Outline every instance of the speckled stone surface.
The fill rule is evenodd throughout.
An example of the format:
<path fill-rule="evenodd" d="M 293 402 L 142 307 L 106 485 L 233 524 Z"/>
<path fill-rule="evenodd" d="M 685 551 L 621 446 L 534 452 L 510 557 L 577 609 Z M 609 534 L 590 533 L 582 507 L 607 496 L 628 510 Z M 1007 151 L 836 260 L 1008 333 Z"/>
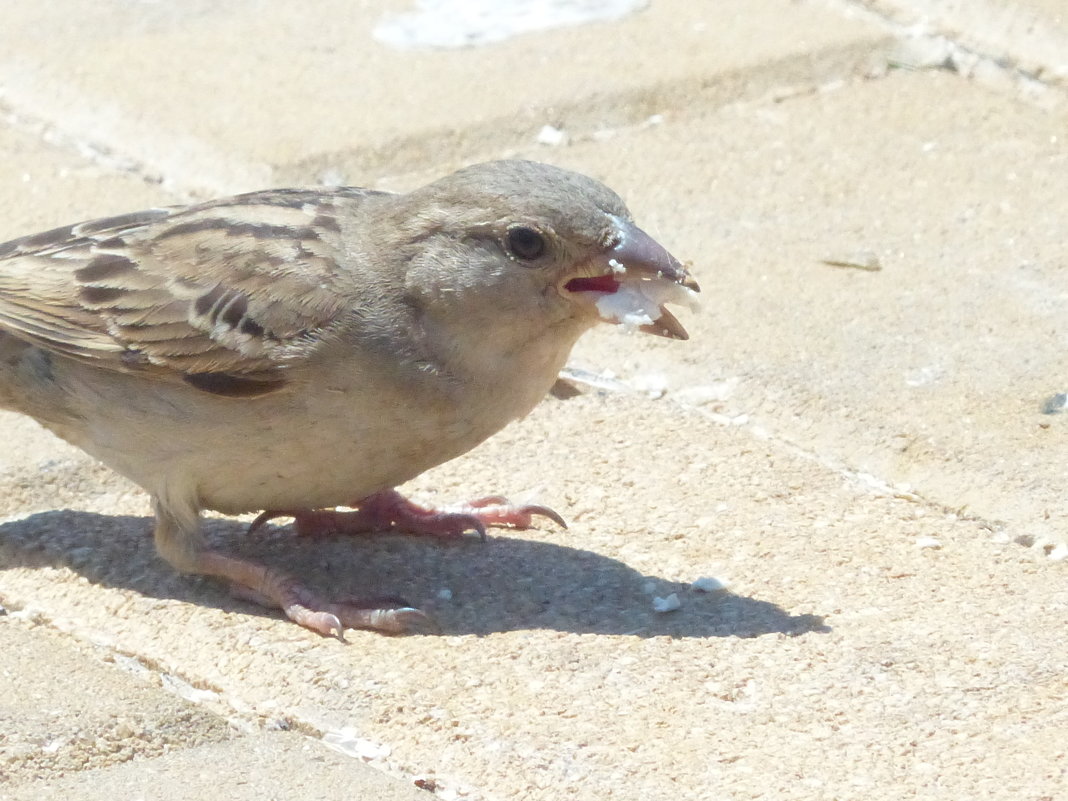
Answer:
<path fill-rule="evenodd" d="M 340 594 L 401 594 L 435 614 L 440 633 L 396 638 L 349 631 L 346 643 L 321 638 L 202 579 L 179 578 L 154 555 L 145 494 L 22 417 L 0 413 L 0 687 L 0 798 L 180 798 L 217 791 L 239 801 L 277 797 L 536 799 L 1056 799 L 1068 780 L 1067 518 L 1061 501 L 1068 464 L 1068 414 L 1049 400 L 1068 391 L 1063 235 L 1068 177 L 1065 110 L 1019 90 L 1033 75 L 893 67 L 920 2 L 728 2 L 707 10 L 669 0 L 622 20 L 529 34 L 471 50 L 392 52 L 369 35 L 377 21 L 409 6 L 398 2 L 322 3 L 312 11 L 281 2 L 146 4 L 55 2 L 12 7 L 0 39 L 0 240 L 85 218 L 275 183 L 335 179 L 403 190 L 473 160 L 519 154 L 594 174 L 622 193 L 645 228 L 692 266 L 703 287 L 701 311 L 681 315 L 692 339 L 674 343 L 603 327 L 579 343 L 572 367 L 599 378 L 570 400 L 552 399 L 469 454 L 405 486 L 417 500 L 450 502 L 497 492 L 554 506 L 571 524 L 448 544 L 400 536 L 298 541 L 283 524 L 246 538 L 246 520 L 211 518 L 208 539 L 291 569 L 314 586 Z M 941 33 L 973 51 L 991 40 L 975 20 L 948 3 Z M 1064 34 L 1053 8 L 1024 7 L 1044 27 L 1029 34 L 1048 42 Z M 702 593 L 692 583 L 712 577 L 726 588 Z M 675 595 L 678 609 L 657 613 L 655 601 Z M 1048 92 L 1062 91 L 1048 58 Z"/>

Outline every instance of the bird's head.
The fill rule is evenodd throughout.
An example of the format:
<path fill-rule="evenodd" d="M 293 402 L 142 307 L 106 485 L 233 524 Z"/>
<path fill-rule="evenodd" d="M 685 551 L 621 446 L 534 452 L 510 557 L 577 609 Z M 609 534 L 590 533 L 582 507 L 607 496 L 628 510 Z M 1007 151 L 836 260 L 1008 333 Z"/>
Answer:
<path fill-rule="evenodd" d="M 666 304 L 694 305 L 699 288 L 684 266 L 634 223 L 620 196 L 592 178 L 553 166 L 521 160 L 505 160 L 470 166 L 404 197 L 403 204 L 418 211 L 405 219 L 411 238 L 423 246 L 417 251 L 422 262 L 409 265 L 409 284 L 435 292 L 434 308 L 443 308 L 467 295 L 487 300 L 471 306 L 473 315 L 482 316 L 490 309 L 498 321 L 509 319 L 518 331 L 533 325 L 566 325 L 580 332 L 600 320 L 670 338 L 686 339 L 688 335 Z"/>

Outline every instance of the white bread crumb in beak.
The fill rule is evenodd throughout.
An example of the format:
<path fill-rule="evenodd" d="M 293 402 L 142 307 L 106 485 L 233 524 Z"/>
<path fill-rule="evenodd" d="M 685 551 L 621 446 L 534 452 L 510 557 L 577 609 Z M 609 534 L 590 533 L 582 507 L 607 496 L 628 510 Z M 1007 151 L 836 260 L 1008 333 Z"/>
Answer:
<path fill-rule="evenodd" d="M 617 291 L 609 294 L 601 294 L 595 302 L 600 318 L 606 322 L 621 324 L 625 331 L 629 332 L 660 319 L 664 311 L 662 307 L 666 304 L 673 304 L 685 306 L 694 311 L 700 306 L 697 293 L 687 287 L 674 282 L 662 280 L 641 280 L 621 282 Z"/>

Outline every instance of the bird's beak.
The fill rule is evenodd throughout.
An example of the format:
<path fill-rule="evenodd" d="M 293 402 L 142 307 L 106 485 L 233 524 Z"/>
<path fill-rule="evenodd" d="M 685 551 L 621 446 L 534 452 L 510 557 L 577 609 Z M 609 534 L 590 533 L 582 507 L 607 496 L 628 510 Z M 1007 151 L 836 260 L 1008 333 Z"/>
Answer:
<path fill-rule="evenodd" d="M 683 265 L 650 236 L 628 220 L 614 217 L 615 229 L 606 248 L 582 264 L 581 274 L 566 281 L 563 289 L 594 304 L 601 319 L 652 334 L 682 340 L 688 339 L 688 334 L 676 317 L 664 305 L 672 303 L 695 307 L 699 286 Z"/>

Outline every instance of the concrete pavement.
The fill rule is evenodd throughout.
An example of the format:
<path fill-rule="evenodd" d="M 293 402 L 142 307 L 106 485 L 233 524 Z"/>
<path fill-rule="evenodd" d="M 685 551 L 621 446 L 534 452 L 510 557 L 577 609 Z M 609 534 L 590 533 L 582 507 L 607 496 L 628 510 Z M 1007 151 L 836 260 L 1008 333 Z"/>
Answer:
<path fill-rule="evenodd" d="M 573 363 L 613 386 L 546 403 L 477 450 L 405 487 L 415 497 L 446 502 L 498 490 L 554 505 L 572 524 L 569 531 L 495 532 L 487 546 L 405 540 L 295 542 L 282 527 L 245 539 L 239 521 L 212 520 L 208 534 L 340 593 L 402 593 L 437 615 L 441 635 L 392 638 L 350 631 L 347 644 L 318 638 L 203 581 L 178 578 L 153 555 L 145 495 L 23 418 L 0 416 L 8 448 L 0 457 L 0 638 L 0 799 L 69 798 L 354 798 L 591 799 L 1062 798 L 1068 778 L 1066 679 L 1068 414 L 1054 400 L 1068 389 L 1063 237 L 1068 177 L 1063 51 L 1067 24 L 1056 3 L 939 4 L 913 0 L 689 3 L 659 0 L 625 19 L 533 33 L 462 51 L 395 51 L 373 39 L 374 25 L 409 6 L 392 2 L 140 4 L 54 1 L 4 9 L 0 58 L 0 240 L 79 219 L 266 185 L 341 181 L 403 189 L 470 161 L 517 154 L 597 175 L 626 197 L 639 222 L 693 266 L 705 295 L 686 344 L 599 330 L 579 344 Z M 703 575 L 727 581 L 727 591 L 701 594 L 689 585 Z M 651 599 L 676 593 L 682 608 L 659 615 Z M 541 126 L 553 125 L 564 145 L 539 144 Z"/>

